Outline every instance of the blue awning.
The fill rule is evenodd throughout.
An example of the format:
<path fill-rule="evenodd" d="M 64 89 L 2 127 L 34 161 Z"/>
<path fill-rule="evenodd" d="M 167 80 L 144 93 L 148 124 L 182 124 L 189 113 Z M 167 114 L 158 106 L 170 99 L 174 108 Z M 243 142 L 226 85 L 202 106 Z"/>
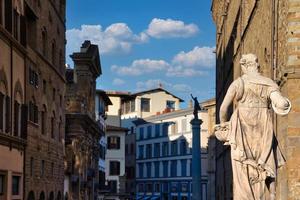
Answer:
<path fill-rule="evenodd" d="M 148 200 L 152 197 L 151 196 L 147 196 L 142 199 L 144 200 Z"/>
<path fill-rule="evenodd" d="M 152 196 L 151 200 L 155 200 L 159 199 L 159 196 Z"/>

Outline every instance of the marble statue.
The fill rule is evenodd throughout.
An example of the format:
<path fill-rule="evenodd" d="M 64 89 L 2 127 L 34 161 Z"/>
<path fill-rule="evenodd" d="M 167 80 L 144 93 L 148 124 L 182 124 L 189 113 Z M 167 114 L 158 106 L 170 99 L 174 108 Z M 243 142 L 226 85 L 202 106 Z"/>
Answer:
<path fill-rule="evenodd" d="M 201 109 L 200 105 L 198 101 L 197 97 L 193 97 L 192 93 L 191 96 L 194 101 L 194 109 L 193 113 L 194 115 L 194 119 L 198 119 L 198 111 L 202 110 Z"/>
<path fill-rule="evenodd" d="M 275 182 L 277 173 L 277 169 L 285 163 L 285 160 L 279 146 L 273 131 L 272 114 L 270 107 L 272 107 L 275 113 L 280 115 L 284 115 L 288 114 L 291 108 L 291 102 L 281 94 L 278 85 L 272 80 L 259 74 L 259 65 L 257 56 L 253 54 L 246 54 L 241 57 L 240 63 L 243 75 L 236 80 L 230 85 L 220 109 L 220 124 L 215 126 L 215 134 L 218 139 L 225 142 L 225 145 L 230 145 L 231 149 L 231 156 L 233 175 L 233 192 L 234 200 L 267 200 L 265 199 L 276 200 Z M 229 121 L 227 121 L 227 111 L 232 102 L 235 102 L 236 107 Z"/>

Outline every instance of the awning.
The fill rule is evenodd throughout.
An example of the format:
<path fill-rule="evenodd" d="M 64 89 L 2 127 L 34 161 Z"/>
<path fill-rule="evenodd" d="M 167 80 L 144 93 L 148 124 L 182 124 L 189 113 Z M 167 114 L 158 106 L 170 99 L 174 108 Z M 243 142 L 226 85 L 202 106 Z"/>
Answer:
<path fill-rule="evenodd" d="M 152 197 L 151 196 L 147 196 L 142 199 L 144 200 L 148 200 Z"/>
<path fill-rule="evenodd" d="M 151 200 L 155 200 L 159 199 L 159 196 L 152 196 Z"/>
<path fill-rule="evenodd" d="M 144 197 L 142 196 L 138 196 L 137 195 L 136 200 L 140 200 Z"/>

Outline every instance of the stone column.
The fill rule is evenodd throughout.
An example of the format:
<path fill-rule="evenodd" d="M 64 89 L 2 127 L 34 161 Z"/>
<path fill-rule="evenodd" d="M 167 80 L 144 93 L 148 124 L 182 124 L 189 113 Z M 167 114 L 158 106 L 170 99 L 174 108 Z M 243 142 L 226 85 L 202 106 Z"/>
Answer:
<path fill-rule="evenodd" d="M 192 126 L 192 200 L 202 200 L 202 196 L 201 177 L 202 172 L 201 167 L 201 157 L 200 134 L 202 121 L 203 120 L 194 118 L 190 123 Z"/>

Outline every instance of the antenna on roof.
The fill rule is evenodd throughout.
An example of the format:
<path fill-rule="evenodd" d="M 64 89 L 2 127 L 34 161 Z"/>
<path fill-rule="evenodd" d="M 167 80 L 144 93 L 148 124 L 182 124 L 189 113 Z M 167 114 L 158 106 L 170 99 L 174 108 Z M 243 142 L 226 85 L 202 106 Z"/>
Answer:
<path fill-rule="evenodd" d="M 158 85 L 159 85 L 159 88 L 163 88 L 163 85 L 160 81 Z"/>

